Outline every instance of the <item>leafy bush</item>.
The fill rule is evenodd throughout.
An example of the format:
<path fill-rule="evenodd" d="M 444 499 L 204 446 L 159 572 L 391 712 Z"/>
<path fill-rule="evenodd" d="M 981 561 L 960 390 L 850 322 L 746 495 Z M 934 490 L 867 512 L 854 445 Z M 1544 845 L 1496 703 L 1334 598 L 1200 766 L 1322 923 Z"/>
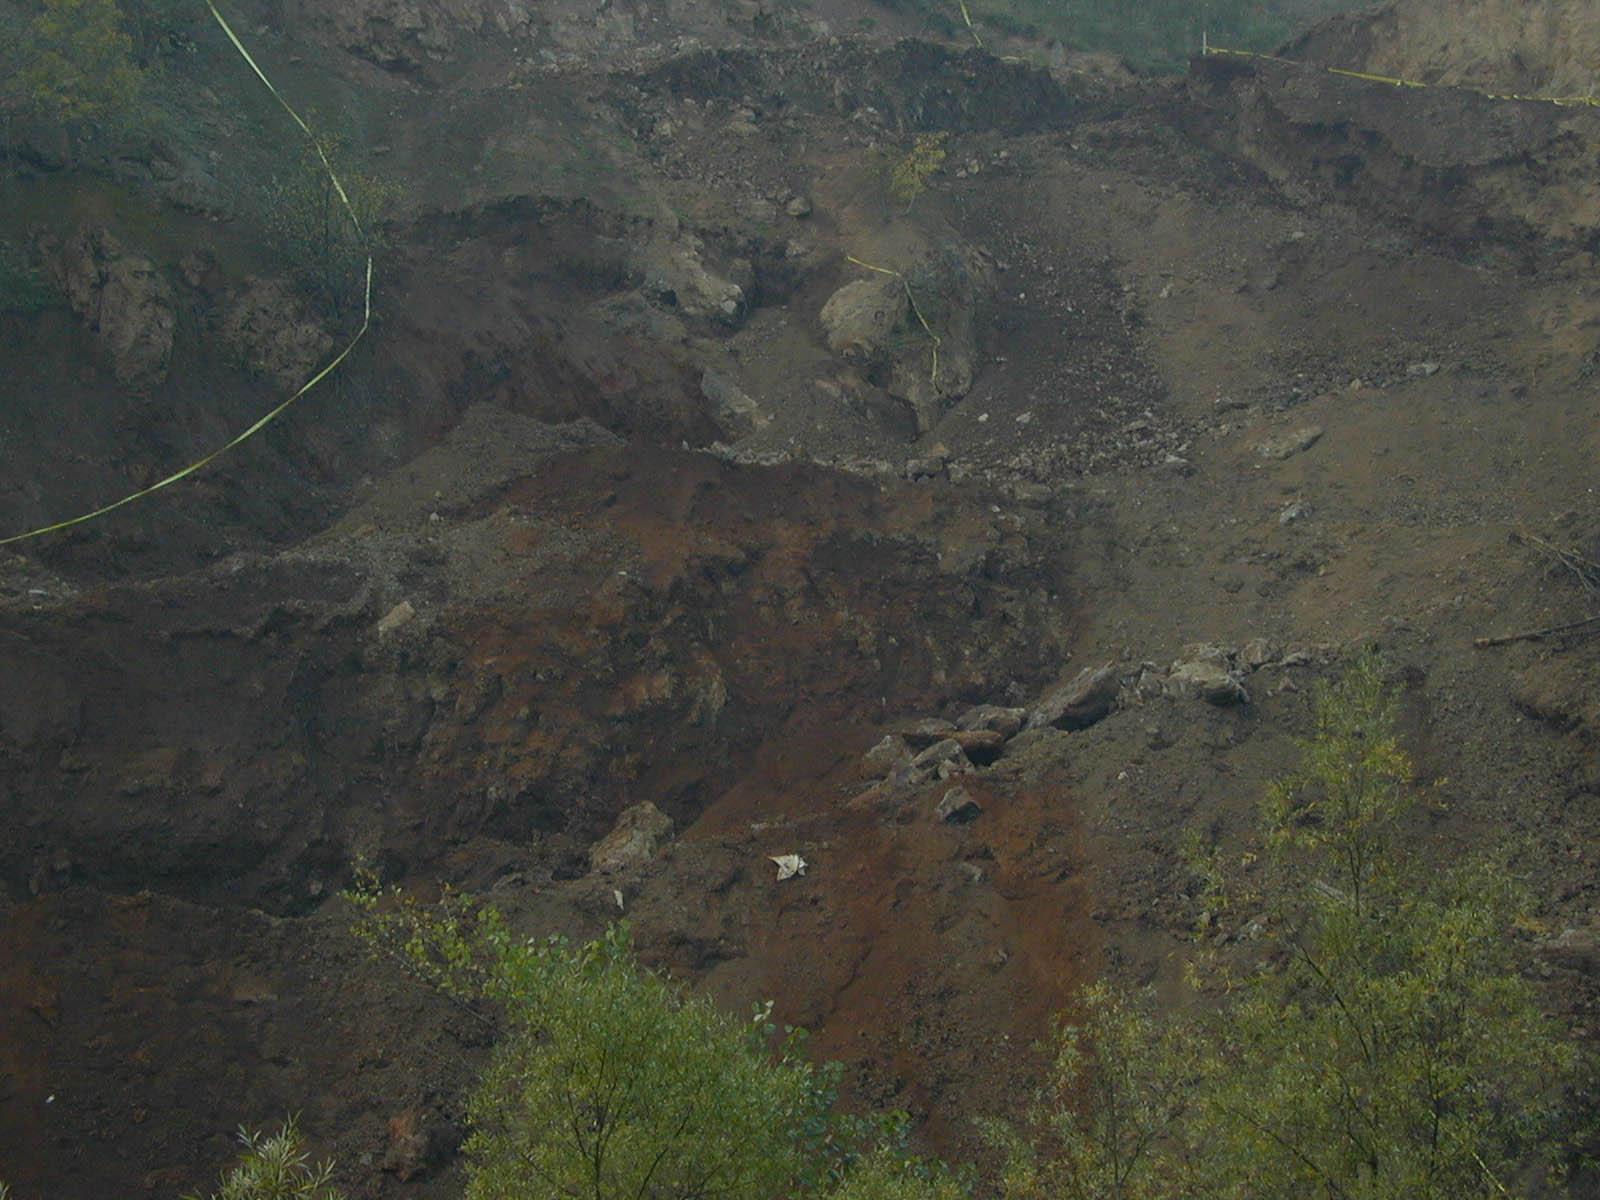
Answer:
<path fill-rule="evenodd" d="M 898 205 L 903 204 L 905 212 L 908 216 L 916 200 L 926 191 L 929 182 L 942 166 L 947 156 L 945 145 L 947 132 L 917 133 L 912 149 L 896 162 L 890 172 L 888 190 L 891 199 Z"/>
<path fill-rule="evenodd" d="M 73 121 L 126 113 L 134 104 L 142 78 L 132 59 L 133 41 L 122 31 L 122 13 L 115 0 L 43 0 L 42 8 L 3 55 L 4 83 L 0 83 L 0 109 L 27 109 L 58 120 Z"/>
<path fill-rule="evenodd" d="M 839 1184 L 829 1194 L 829 1200 L 967 1200 L 971 1191 L 970 1181 L 963 1174 L 949 1170 L 942 1163 L 917 1159 L 905 1153 L 903 1148 L 886 1147 L 861 1158 L 850 1167 Z"/>
<path fill-rule="evenodd" d="M 212 1195 L 208 1200 L 342 1200 L 342 1194 L 329 1183 L 333 1169 L 333 1163 L 311 1164 L 302 1146 L 296 1122 L 291 1116 L 274 1135 L 240 1128 L 238 1136 L 245 1148 L 236 1164 L 224 1177 L 220 1191 Z M 185 1200 L 200 1200 L 196 1196 Z"/>
<path fill-rule="evenodd" d="M 395 956 L 413 972 L 492 1024 L 500 1034 L 490 1062 L 469 1103 L 468 1198 L 479 1200 L 542 1195 L 608 1200 L 648 1196 L 656 1200 L 767 1200 L 778 1194 L 817 1194 L 837 1185 L 851 1187 L 850 1199 L 954 1200 L 947 1186 L 912 1193 L 916 1179 L 936 1179 L 904 1150 L 904 1121 L 843 1118 L 832 1114 L 839 1068 L 816 1068 L 803 1059 L 803 1031 L 777 1032 L 769 1022 L 770 1004 L 740 1021 L 637 964 L 625 924 L 577 949 L 560 940 L 532 941 L 512 935 L 497 910 L 455 896 L 430 909 L 366 890 L 351 897 L 365 914 L 357 929 L 376 950 Z M 874 1157 L 876 1175 L 851 1176 L 852 1164 Z"/>
<path fill-rule="evenodd" d="M 1188 1031 L 1175 1021 L 1159 1021 L 1150 993 L 1130 993 L 1099 982 L 1081 995 L 1075 1019 L 1059 1021 L 1053 1032 L 1047 1082 L 1028 1117 L 1026 1137 L 1004 1122 L 989 1120 L 981 1124 L 988 1137 L 1005 1155 L 1000 1189 L 1007 1200 L 1100 1200 L 1183 1196 L 1181 1183 L 1167 1164 L 1173 1137 L 1189 1109 L 1196 1062 Z"/>
<path fill-rule="evenodd" d="M 306 143 L 292 166 L 269 182 L 266 199 L 266 231 L 275 248 L 307 296 L 332 316 L 344 315 L 361 293 L 367 256 L 381 248 L 381 224 L 399 194 L 399 187 L 377 176 L 341 166 L 342 144 L 336 138 L 323 138 L 319 149 Z M 350 205 L 347 210 L 322 157 L 333 164 Z"/>
<path fill-rule="evenodd" d="M 1501 864 L 1472 862 L 1440 874 L 1405 851 L 1400 833 L 1413 804 L 1408 781 L 1412 772 L 1396 734 L 1396 701 L 1370 656 L 1319 693 L 1301 770 L 1268 790 L 1254 887 L 1233 879 L 1215 856 L 1202 864 L 1210 884 L 1209 940 L 1254 949 L 1242 966 L 1218 953 L 1198 965 L 1192 980 L 1221 1001 L 1197 1016 L 1161 1018 L 1147 1002 L 1105 987 L 1089 992 L 1082 1017 L 1058 1030 L 1051 1081 L 1023 1133 L 1000 1130 L 1007 1152 L 1006 1193 L 1015 1200 L 1046 1197 L 1359 1197 L 1363 1200 L 1446 1200 L 1504 1195 L 1515 1170 L 1553 1151 L 1555 1082 L 1571 1077 L 1573 1052 L 1541 1013 L 1531 987 L 1516 973 L 1509 933 L 1526 911 L 1526 898 Z"/>

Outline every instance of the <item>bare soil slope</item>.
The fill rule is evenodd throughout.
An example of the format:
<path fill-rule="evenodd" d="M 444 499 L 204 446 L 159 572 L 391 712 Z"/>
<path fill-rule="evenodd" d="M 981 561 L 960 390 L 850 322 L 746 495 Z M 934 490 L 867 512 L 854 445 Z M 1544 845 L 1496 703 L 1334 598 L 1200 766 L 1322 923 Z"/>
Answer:
<path fill-rule="evenodd" d="M 1595 51 L 1600 45 L 1600 14 L 1581 0 L 1393 0 L 1374 9 L 1331 19 L 1297 41 L 1289 51 L 1328 65 L 1377 73 L 1427 83 L 1463 85 L 1496 91 L 1571 97 L 1593 97 L 1600 80 L 1596 78 Z"/>
<path fill-rule="evenodd" d="M 526 930 L 588 936 L 626 914 L 647 959 L 739 1006 L 768 995 L 848 1069 L 849 1102 L 908 1107 L 931 1147 L 975 1154 L 971 1116 L 1013 1109 L 1030 1084 L 1029 1047 L 1080 981 L 1103 968 L 1170 985 L 1192 944 L 1195 912 L 1176 848 L 1186 828 L 1235 837 L 1266 780 L 1293 762 L 1311 688 L 1351 645 L 1377 642 L 1393 666 L 1429 806 L 1417 840 L 1438 858 L 1509 844 L 1546 904 L 1525 952 L 1555 1011 L 1594 1038 L 1597 903 L 1596 644 L 1580 634 L 1477 647 L 1473 641 L 1590 617 L 1600 543 L 1592 404 L 1600 312 L 1582 184 L 1600 114 L 1401 91 L 1274 65 L 1200 63 L 1188 81 L 1113 85 L 1087 65 L 1043 71 L 948 47 L 818 39 L 816 27 L 731 6 L 722 45 L 705 12 L 650 37 L 624 4 L 604 46 L 562 25 L 486 32 L 444 7 L 396 43 L 380 11 L 328 9 L 330 29 L 303 43 L 263 17 L 267 64 L 343 91 L 417 187 L 392 226 L 378 329 L 337 390 L 203 481 L 8 557 L 0 571 L 0 900 L 0 1172 L 24 1198 L 197 1190 L 229 1159 L 231 1129 L 295 1112 L 352 1197 L 458 1195 L 464 1090 L 485 1048 L 479 1028 L 354 947 L 337 893 L 360 858 L 423 895 L 443 882 L 490 894 Z M 148 443 L 181 462 L 221 421 L 195 378 L 226 383 L 223 417 L 273 386 L 209 336 L 260 263 L 242 212 L 211 222 L 203 261 L 151 235 L 170 215 L 160 185 L 69 210 L 171 280 L 178 332 L 162 401 L 108 421 L 100 405 L 124 395 L 91 324 L 63 309 L 9 319 L 6 362 L 81 387 L 62 415 L 88 463 L 56 470 L 69 438 L 10 441 L 13 526 L 93 496 Z M 647 799 L 673 819 L 670 839 L 633 863 L 596 870 L 588 852 L 624 810 Z M 921 134 L 944 134 L 945 160 L 907 210 L 884 180 Z M 1180 661 L 1230 673 L 1225 705 L 1184 686 Z M 1103 666 L 1097 704 L 1065 709 L 1056 688 Z M 27 186 L 112 194 L 33 163 Z M 805 876 L 779 882 L 769 855 L 803 854 Z"/>

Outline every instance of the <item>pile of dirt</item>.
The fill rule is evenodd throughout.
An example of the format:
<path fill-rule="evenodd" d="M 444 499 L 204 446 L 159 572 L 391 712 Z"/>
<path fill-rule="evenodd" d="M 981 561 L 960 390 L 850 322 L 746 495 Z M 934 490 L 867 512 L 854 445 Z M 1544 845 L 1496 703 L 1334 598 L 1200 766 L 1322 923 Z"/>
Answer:
<path fill-rule="evenodd" d="M 1600 131 L 1600 108 L 1514 99 L 1449 87 L 1403 88 L 1311 66 L 1217 55 L 1196 62 L 1192 106 L 1180 117 L 1195 136 L 1258 168 L 1295 203 L 1304 203 L 1314 195 L 1336 195 L 1392 221 L 1407 222 L 1426 235 L 1447 240 L 1461 256 L 1508 255 L 1525 263 L 1586 253 L 1600 231 L 1600 202 L 1596 202 L 1596 165 L 1590 149 Z"/>
<path fill-rule="evenodd" d="M 1288 45 L 1286 54 L 1329 66 L 1433 84 L 1460 85 L 1494 92 L 1566 97 L 1593 97 L 1600 82 L 1594 61 L 1600 48 L 1600 12 L 1584 0 L 1393 0 L 1380 6 L 1334 17 Z"/>

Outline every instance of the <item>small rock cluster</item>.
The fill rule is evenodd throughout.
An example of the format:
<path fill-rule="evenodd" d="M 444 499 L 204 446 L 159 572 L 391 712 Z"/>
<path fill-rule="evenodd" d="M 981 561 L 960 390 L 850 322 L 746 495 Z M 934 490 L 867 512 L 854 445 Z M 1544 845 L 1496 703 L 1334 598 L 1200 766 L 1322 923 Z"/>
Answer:
<path fill-rule="evenodd" d="M 1336 648 L 1323 646 L 1282 647 L 1262 636 L 1237 646 L 1209 643 L 1193 643 L 1183 647 L 1178 658 L 1165 669 L 1149 661 L 1142 663 L 1125 700 L 1134 702 L 1162 697 L 1197 699 L 1222 708 L 1252 703 L 1244 681 L 1253 674 L 1279 668 L 1316 665 L 1329 661 L 1337 654 Z M 1273 690 L 1293 690 L 1293 682 L 1285 678 Z"/>
<path fill-rule="evenodd" d="M 975 705 L 953 721 L 935 718 L 913 720 L 895 727 L 861 757 L 860 775 L 871 784 L 854 803 L 867 805 L 941 781 L 954 780 L 997 762 L 1017 735 L 1042 730 L 1072 731 L 1088 729 L 1115 710 L 1162 698 L 1184 701 L 1200 701 L 1223 709 L 1252 703 L 1246 680 L 1254 675 L 1281 668 L 1316 665 L 1330 660 L 1337 650 L 1321 646 L 1284 648 L 1266 638 L 1255 638 L 1238 647 L 1204 642 L 1187 645 L 1167 668 L 1145 661 L 1130 673 L 1120 672 L 1113 663 L 1084 669 L 1068 683 L 1045 694 L 1031 708 Z M 948 823 L 970 822 L 984 811 L 964 787 L 954 786 L 943 794 L 935 814 Z M 1269 691 L 1295 690 L 1293 682 L 1286 677 Z"/>
<path fill-rule="evenodd" d="M 861 767 L 863 779 L 876 780 L 878 789 L 903 790 L 966 774 L 996 761 L 1003 754 L 1006 743 L 1022 729 L 1028 715 L 1026 709 L 983 704 L 967 710 L 954 722 L 933 717 L 905 723 L 887 734 L 863 756 Z"/>
<path fill-rule="evenodd" d="M 1045 695 L 1032 709 L 985 704 L 970 708 L 954 721 L 930 718 L 904 723 L 887 734 L 862 757 L 861 775 L 873 783 L 856 801 L 865 805 L 938 781 L 949 780 L 972 773 L 999 760 L 1011 740 L 1024 731 L 1048 728 L 1071 730 L 1086 728 L 1108 715 L 1115 703 L 1122 682 L 1111 664 L 1098 668 L 1086 668 L 1068 684 Z M 962 823 L 975 819 L 983 810 L 964 788 L 955 787 L 945 793 L 937 808 L 937 816 L 949 823 Z"/>

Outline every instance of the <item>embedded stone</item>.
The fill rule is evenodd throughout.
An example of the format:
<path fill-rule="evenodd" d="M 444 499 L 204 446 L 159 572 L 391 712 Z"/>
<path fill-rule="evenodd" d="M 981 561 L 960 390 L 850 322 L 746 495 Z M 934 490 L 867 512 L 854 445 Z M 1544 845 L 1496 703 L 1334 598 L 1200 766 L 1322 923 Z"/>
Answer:
<path fill-rule="evenodd" d="M 654 857 L 660 843 L 672 830 L 672 821 L 651 802 L 644 801 L 625 810 L 618 818 L 611 832 L 591 846 L 589 856 L 592 871 L 609 872 L 642 864 Z"/>
<path fill-rule="evenodd" d="M 944 822 L 954 824 L 968 823 L 981 816 L 984 811 L 965 788 L 955 787 L 946 791 L 936 807 L 936 815 Z"/>
<path fill-rule="evenodd" d="M 1113 666 L 1109 664 L 1100 668 L 1086 668 L 1070 683 L 1046 696 L 1035 708 L 1026 723 L 1029 730 L 1050 727 L 1065 730 L 1076 730 L 1088 728 L 1108 715 L 1114 703 L 1118 688 L 1117 674 Z"/>

